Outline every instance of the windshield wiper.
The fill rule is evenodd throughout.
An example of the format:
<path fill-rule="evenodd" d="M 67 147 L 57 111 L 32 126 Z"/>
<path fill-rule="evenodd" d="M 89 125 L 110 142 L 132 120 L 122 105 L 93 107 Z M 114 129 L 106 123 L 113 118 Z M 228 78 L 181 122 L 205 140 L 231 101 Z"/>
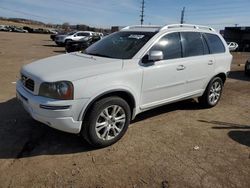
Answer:
<path fill-rule="evenodd" d="M 107 55 L 100 54 L 96 53 L 88 53 L 84 52 L 88 55 L 90 55 L 102 57 L 112 58 L 114 58 Z"/>

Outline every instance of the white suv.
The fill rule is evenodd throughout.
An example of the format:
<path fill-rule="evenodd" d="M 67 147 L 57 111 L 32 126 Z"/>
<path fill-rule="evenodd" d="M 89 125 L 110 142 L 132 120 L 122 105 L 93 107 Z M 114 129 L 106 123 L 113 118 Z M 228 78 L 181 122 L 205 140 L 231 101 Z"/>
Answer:
<path fill-rule="evenodd" d="M 17 83 L 16 89 L 18 99 L 22 102 L 24 107 L 31 115 L 35 119 L 59 130 L 71 133 L 80 133 L 88 142 L 97 147 L 103 147 L 113 144 L 123 136 L 127 129 L 131 119 L 141 112 L 166 104 L 190 98 L 198 97 L 200 103 L 206 107 L 214 107 L 220 99 L 223 86 L 230 68 L 232 57 L 226 43 L 222 37 L 211 28 L 200 26 L 178 24 L 161 27 L 157 26 L 133 26 L 127 27 L 102 39 L 82 52 L 71 53 L 47 58 L 24 66 L 21 70 L 21 78 Z"/>

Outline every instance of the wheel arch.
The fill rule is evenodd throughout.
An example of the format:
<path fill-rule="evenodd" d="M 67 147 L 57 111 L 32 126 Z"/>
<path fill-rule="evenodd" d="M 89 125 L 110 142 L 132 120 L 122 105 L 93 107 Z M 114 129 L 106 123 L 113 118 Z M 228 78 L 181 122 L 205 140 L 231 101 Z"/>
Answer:
<path fill-rule="evenodd" d="M 221 72 L 222 73 L 219 73 L 212 78 L 212 79 L 216 77 L 218 77 L 222 79 L 223 83 L 224 84 L 226 80 L 227 76 L 225 73 Z"/>
<path fill-rule="evenodd" d="M 88 114 L 91 108 L 95 102 L 101 99 L 112 96 L 116 96 L 120 97 L 125 100 L 128 104 L 131 110 L 131 117 L 134 117 L 135 110 L 136 106 L 136 102 L 135 98 L 132 93 L 124 89 L 116 89 L 118 90 L 113 90 L 107 91 L 103 93 L 98 95 L 91 100 L 87 105 L 85 108 L 83 108 L 80 114 L 78 119 L 80 120 L 84 120 L 84 119 Z"/>
<path fill-rule="evenodd" d="M 206 82 L 204 86 L 204 92 L 201 94 L 203 95 L 206 89 L 211 81 L 212 80 L 216 77 L 218 77 L 222 79 L 223 83 L 224 84 L 227 78 L 227 74 L 223 72 L 220 72 L 216 74 L 212 77 L 211 78 L 211 79 Z"/>

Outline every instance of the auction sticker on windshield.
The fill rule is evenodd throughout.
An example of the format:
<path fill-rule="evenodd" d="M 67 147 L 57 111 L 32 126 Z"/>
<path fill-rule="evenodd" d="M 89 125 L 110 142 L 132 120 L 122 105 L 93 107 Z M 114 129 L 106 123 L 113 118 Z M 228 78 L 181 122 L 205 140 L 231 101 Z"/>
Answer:
<path fill-rule="evenodd" d="M 133 34 L 131 35 L 127 38 L 131 38 L 138 39 L 138 40 L 144 38 L 145 35 L 137 35 Z"/>

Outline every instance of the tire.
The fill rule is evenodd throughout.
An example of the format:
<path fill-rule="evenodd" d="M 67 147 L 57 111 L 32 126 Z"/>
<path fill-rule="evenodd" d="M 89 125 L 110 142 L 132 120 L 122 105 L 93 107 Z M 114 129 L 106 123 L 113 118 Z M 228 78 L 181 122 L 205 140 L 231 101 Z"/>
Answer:
<path fill-rule="evenodd" d="M 68 45 L 66 44 L 72 41 L 71 39 L 70 39 L 65 40 L 65 43 L 63 44 Z"/>
<path fill-rule="evenodd" d="M 209 83 L 204 93 L 201 97 L 198 98 L 199 102 L 202 106 L 206 108 L 210 108 L 216 106 L 219 101 L 220 100 L 223 88 L 223 82 L 221 78 L 219 77 L 214 77 Z"/>
<path fill-rule="evenodd" d="M 64 44 L 60 42 L 56 42 L 57 46 L 62 47 L 64 46 Z"/>
<path fill-rule="evenodd" d="M 250 70 L 248 69 L 247 68 L 248 65 L 250 65 L 250 63 L 247 61 L 245 65 L 245 74 L 246 76 L 250 76 Z"/>
<path fill-rule="evenodd" d="M 83 127 L 81 133 L 84 138 L 93 146 L 99 148 L 108 146 L 113 144 L 120 140 L 127 130 L 130 122 L 131 116 L 131 111 L 129 106 L 126 101 L 119 97 L 114 96 L 112 97 L 104 98 L 94 103 L 88 114 L 86 118 L 83 122 Z"/>

